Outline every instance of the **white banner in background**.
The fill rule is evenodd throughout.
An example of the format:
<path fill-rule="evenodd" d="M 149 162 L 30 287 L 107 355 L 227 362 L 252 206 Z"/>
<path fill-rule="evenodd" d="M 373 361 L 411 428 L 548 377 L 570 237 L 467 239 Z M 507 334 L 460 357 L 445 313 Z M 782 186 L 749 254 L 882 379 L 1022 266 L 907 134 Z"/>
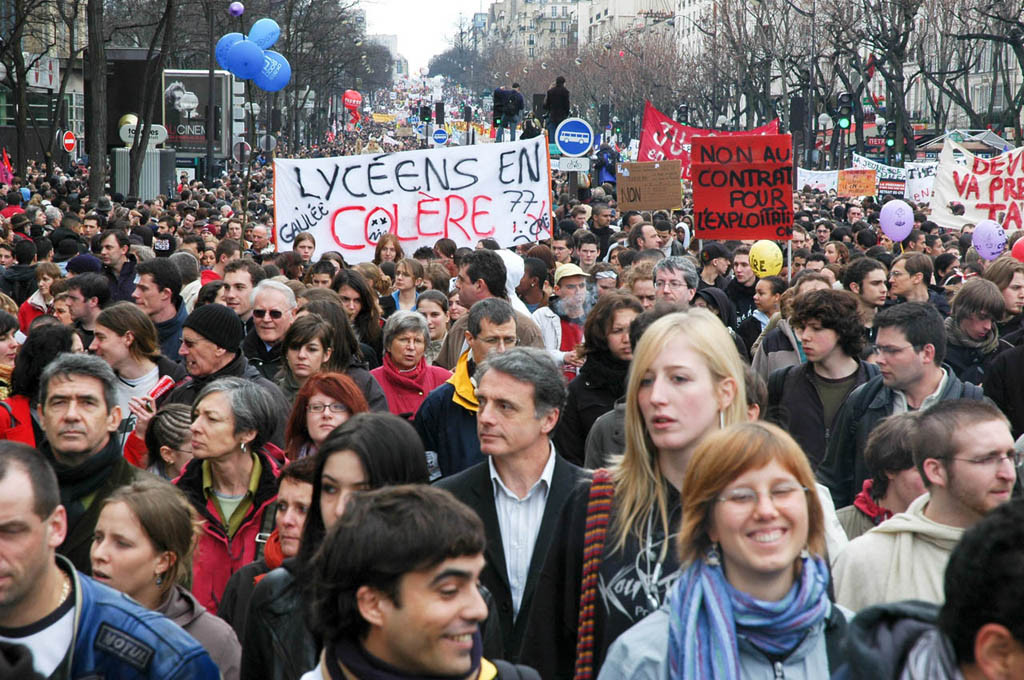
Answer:
<path fill-rule="evenodd" d="M 838 171 L 834 170 L 826 171 L 821 171 L 807 170 L 798 167 L 797 180 L 795 190 L 799 191 L 808 186 L 813 190 L 825 192 L 836 191 L 838 183 Z"/>
<path fill-rule="evenodd" d="M 496 144 L 450 147 L 396 153 L 323 158 L 275 160 L 275 228 L 279 251 L 289 250 L 298 233 L 311 232 L 316 240 L 315 258 L 331 250 L 340 251 L 348 262 L 372 261 L 376 244 L 383 233 L 396 233 L 407 254 L 422 246 L 432 246 L 441 238 L 451 238 L 458 246 L 474 247 L 481 238 L 493 238 L 504 247 L 551 237 L 550 164 L 545 136 L 525 140 Z"/>

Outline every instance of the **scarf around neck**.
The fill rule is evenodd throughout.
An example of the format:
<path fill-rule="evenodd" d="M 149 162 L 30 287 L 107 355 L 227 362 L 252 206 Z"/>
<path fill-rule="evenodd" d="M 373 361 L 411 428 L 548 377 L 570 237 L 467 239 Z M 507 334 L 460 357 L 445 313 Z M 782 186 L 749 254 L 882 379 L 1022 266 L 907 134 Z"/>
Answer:
<path fill-rule="evenodd" d="M 473 637 L 473 648 L 471 652 L 472 667 L 467 673 L 454 676 L 440 675 L 413 675 L 400 670 L 370 654 L 359 642 L 349 639 L 343 639 L 326 645 L 324 659 L 331 680 L 345 680 L 345 674 L 339 666 L 343 665 L 350 673 L 360 680 L 463 680 L 468 677 L 475 677 L 481 665 L 482 655 L 482 638 L 478 630 Z"/>
<path fill-rule="evenodd" d="M 597 387 L 603 387 L 614 393 L 617 397 L 625 395 L 626 383 L 630 362 L 620 360 L 609 352 L 596 351 L 587 355 L 586 360 L 580 370 L 579 375 L 586 381 Z"/>
<path fill-rule="evenodd" d="M 49 445 L 43 446 L 41 450 L 54 469 L 59 483 L 61 503 L 67 509 L 69 526 L 73 526 L 87 510 L 81 501 L 95 492 L 107 481 L 122 454 L 115 438 L 112 434 L 103 449 L 87 458 L 80 465 L 70 466 L 59 462 Z"/>
<path fill-rule="evenodd" d="M 689 566 L 674 586 L 669 598 L 670 621 L 668 663 L 670 680 L 740 680 L 741 674 L 737 639 L 741 636 L 767 655 L 785 656 L 794 650 L 813 627 L 824 620 L 831 606 L 827 595 L 828 567 L 820 557 L 803 558 L 800 574 L 787 595 L 777 602 L 762 601 L 736 589 L 727 581 L 722 566 L 709 566 L 700 558 Z"/>
<path fill-rule="evenodd" d="M 950 316 L 945 319 L 944 323 L 947 334 L 948 341 L 960 346 L 980 350 L 985 356 L 991 353 L 997 348 L 999 340 L 997 328 L 994 324 L 988 334 L 980 340 L 973 339 L 965 333 L 957 322 Z"/>
<path fill-rule="evenodd" d="M 267 540 L 264 550 L 264 560 L 268 568 L 268 571 L 255 576 L 253 581 L 254 585 L 259 583 L 268 573 L 281 566 L 285 558 L 281 544 L 278 529 L 275 528 Z"/>

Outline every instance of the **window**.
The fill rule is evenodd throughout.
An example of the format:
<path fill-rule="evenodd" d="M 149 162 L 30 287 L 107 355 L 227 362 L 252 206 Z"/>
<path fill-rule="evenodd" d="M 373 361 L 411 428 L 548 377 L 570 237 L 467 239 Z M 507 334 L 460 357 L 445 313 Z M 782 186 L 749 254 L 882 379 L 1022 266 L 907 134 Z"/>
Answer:
<path fill-rule="evenodd" d="M 552 6 L 551 9 L 551 16 L 553 17 L 557 17 L 558 15 L 558 7 L 556 6 Z"/>
<path fill-rule="evenodd" d="M 534 47 L 530 47 L 528 51 L 528 54 L 530 57 L 534 57 L 535 55 L 535 51 Z"/>

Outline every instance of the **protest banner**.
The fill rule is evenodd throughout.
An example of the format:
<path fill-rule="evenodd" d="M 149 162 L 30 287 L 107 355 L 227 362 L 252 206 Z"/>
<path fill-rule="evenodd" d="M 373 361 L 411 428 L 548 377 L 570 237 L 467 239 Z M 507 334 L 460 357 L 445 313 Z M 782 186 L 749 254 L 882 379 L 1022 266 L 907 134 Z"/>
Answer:
<path fill-rule="evenodd" d="M 644 109 L 637 161 L 648 162 L 676 159 L 681 161 L 681 178 L 690 180 L 691 148 L 692 138 L 699 135 L 736 136 L 746 136 L 758 134 L 778 134 L 778 120 L 774 120 L 753 130 L 732 132 L 703 129 L 679 124 L 664 114 L 647 101 Z"/>
<path fill-rule="evenodd" d="M 791 136 L 787 135 L 702 136 L 693 138 L 693 185 L 695 237 L 714 239 L 755 239 L 788 240 L 792 237 L 793 213 L 793 165 Z"/>
<path fill-rule="evenodd" d="M 995 220 L 1008 233 L 1021 228 L 1024 208 L 1024 146 L 991 158 L 978 157 L 947 137 L 940 155 L 934 180 L 930 219 L 943 227 L 960 229 L 965 224 L 976 224 L 982 220 Z M 953 215 L 949 205 L 952 201 L 964 205 L 964 215 Z M 963 154 L 959 160 L 954 157 L 955 153 Z"/>
<path fill-rule="evenodd" d="M 855 153 L 854 152 L 852 165 L 853 169 L 868 169 L 876 171 L 876 179 L 906 179 L 906 169 L 881 163 Z"/>
<path fill-rule="evenodd" d="M 872 169 L 855 169 L 851 170 L 839 170 L 837 189 L 837 197 L 875 196 L 876 191 L 876 171 Z"/>
<path fill-rule="evenodd" d="M 879 179 L 877 185 L 877 196 L 891 196 L 904 197 L 906 189 L 906 181 L 897 179 Z"/>
<path fill-rule="evenodd" d="M 906 163 L 906 186 L 904 197 L 919 204 L 929 204 L 931 200 L 934 178 L 938 163 L 934 161 Z"/>
<path fill-rule="evenodd" d="M 619 210 L 653 210 L 664 209 L 669 210 L 681 207 L 680 163 L 679 159 L 660 162 L 636 163 L 618 163 L 617 168 L 617 205 Z"/>
<path fill-rule="evenodd" d="M 813 190 L 827 192 L 836 190 L 838 181 L 838 170 L 821 171 L 807 170 L 803 168 L 797 168 L 797 182 L 796 189 L 801 192 L 806 186 Z"/>
<path fill-rule="evenodd" d="M 545 136 L 501 144 L 448 147 L 388 154 L 302 159 L 274 159 L 275 229 L 279 250 L 288 250 L 298 234 L 309 231 L 316 239 L 315 258 L 330 250 L 339 250 L 349 262 L 371 261 L 378 239 L 385 233 L 395 233 L 408 253 L 421 246 L 432 246 L 440 238 L 452 238 L 458 246 L 474 247 L 481 238 L 492 238 L 505 247 L 551 237 L 551 207 L 549 157 Z"/>

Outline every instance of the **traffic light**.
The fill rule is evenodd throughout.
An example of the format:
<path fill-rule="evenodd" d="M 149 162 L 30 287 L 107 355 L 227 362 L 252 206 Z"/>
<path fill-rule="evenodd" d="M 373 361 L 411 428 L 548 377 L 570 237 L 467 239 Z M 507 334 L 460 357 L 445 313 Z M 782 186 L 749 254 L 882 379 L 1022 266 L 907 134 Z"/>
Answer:
<path fill-rule="evenodd" d="M 885 134 L 885 147 L 891 148 L 895 146 L 896 142 L 897 126 L 895 121 L 890 121 L 886 123 Z"/>
<path fill-rule="evenodd" d="M 435 102 L 435 121 L 436 125 L 441 126 L 445 125 L 445 107 L 443 102 Z"/>
<path fill-rule="evenodd" d="M 610 106 L 607 104 L 601 104 L 599 107 L 599 113 L 600 125 L 602 129 L 607 128 L 610 122 Z"/>
<path fill-rule="evenodd" d="M 677 107 L 677 122 L 684 124 L 688 124 L 689 108 L 688 104 L 682 104 Z"/>
<path fill-rule="evenodd" d="M 850 128 L 853 114 L 852 97 L 850 93 L 846 92 L 840 92 L 837 97 L 837 124 L 839 128 L 845 130 Z"/>
<path fill-rule="evenodd" d="M 463 118 L 466 123 L 471 123 L 473 119 L 473 113 L 472 106 L 466 104 L 463 108 Z"/>
<path fill-rule="evenodd" d="M 431 110 L 429 105 L 421 105 L 419 108 L 419 117 L 422 122 L 429 122 L 431 119 Z"/>
<path fill-rule="evenodd" d="M 612 126 L 613 132 L 616 137 L 621 137 L 622 131 L 622 123 L 617 117 L 612 120 Z"/>

